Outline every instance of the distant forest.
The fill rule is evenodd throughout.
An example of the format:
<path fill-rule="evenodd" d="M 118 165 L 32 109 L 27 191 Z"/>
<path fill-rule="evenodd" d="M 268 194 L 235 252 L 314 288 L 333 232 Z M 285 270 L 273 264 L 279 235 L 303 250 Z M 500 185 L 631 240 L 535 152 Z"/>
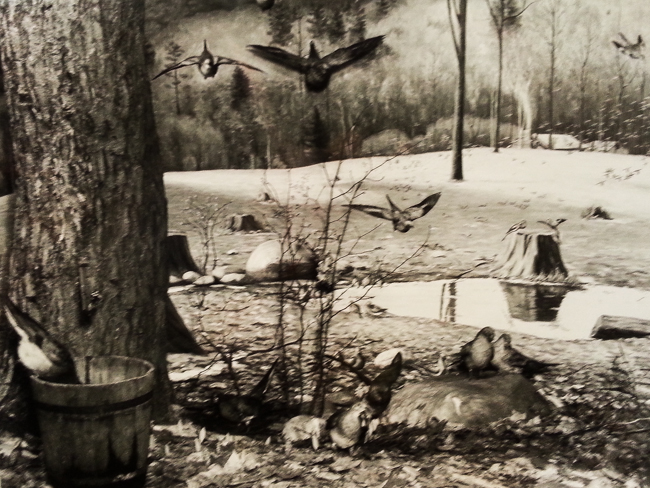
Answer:
<path fill-rule="evenodd" d="M 345 74 L 335 75 L 327 92 L 315 95 L 305 91 L 299 73 L 273 69 L 266 77 L 239 67 L 225 69 L 213 80 L 203 82 L 196 70 L 185 69 L 172 72 L 154 87 L 154 99 L 166 170 L 293 167 L 328 160 L 399 152 L 416 153 L 450 149 L 456 70 L 446 1 L 404 0 L 276 0 L 274 7 L 262 13 L 252 0 L 195 0 L 191 2 L 151 0 L 148 5 L 148 30 L 157 43 L 151 72 L 199 53 L 187 52 L 175 37 L 171 20 L 179 25 L 202 16 L 219 30 L 220 12 L 243 11 L 257 22 L 264 19 L 267 38 L 259 41 L 306 57 L 312 38 L 322 55 L 375 35 L 386 34 L 385 44 Z M 603 1 L 547 0 L 532 3 L 521 0 L 470 0 L 468 34 L 468 91 L 466 105 L 465 140 L 466 146 L 491 146 L 498 62 L 496 28 L 487 6 L 501 6 L 514 14 L 504 26 L 503 87 L 499 146 L 520 145 L 529 145 L 530 133 L 567 133 L 576 136 L 587 149 L 596 141 L 611 141 L 633 154 L 646 154 L 650 147 L 645 58 L 619 53 L 612 42 L 624 20 Z M 266 70 L 270 63 L 249 56 L 244 61 Z M 625 30 L 630 42 L 635 42 L 640 32 Z"/>

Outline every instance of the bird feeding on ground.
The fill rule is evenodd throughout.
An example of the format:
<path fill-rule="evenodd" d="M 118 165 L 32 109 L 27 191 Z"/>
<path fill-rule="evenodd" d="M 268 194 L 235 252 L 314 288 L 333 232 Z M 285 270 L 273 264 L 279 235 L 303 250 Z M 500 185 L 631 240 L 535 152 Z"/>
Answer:
<path fill-rule="evenodd" d="M 391 209 L 371 205 L 351 204 L 346 205 L 347 207 L 364 212 L 372 216 L 392 221 L 394 230 L 404 233 L 408 232 L 414 226 L 413 221 L 426 215 L 437 203 L 442 193 L 438 192 L 428 196 L 419 203 L 403 210 L 398 207 L 387 194 L 386 196 Z"/>
<path fill-rule="evenodd" d="M 485 327 L 476 334 L 474 339 L 462 346 L 460 353 L 462 363 L 470 375 L 470 376 L 479 377 L 481 372 L 491 367 L 491 363 L 494 355 L 494 350 L 492 342 L 495 336 L 494 330 L 490 327 Z"/>
<path fill-rule="evenodd" d="M 305 86 L 309 92 L 322 92 L 328 87 L 331 76 L 337 72 L 349 66 L 372 52 L 382 43 L 385 36 L 377 36 L 336 50 L 325 56 L 321 57 L 316 48 L 314 41 L 310 41 L 310 49 L 307 57 L 302 57 L 273 46 L 249 45 L 248 49 L 256 55 L 274 63 L 304 75 Z"/>
<path fill-rule="evenodd" d="M 19 341 L 17 353 L 19 361 L 33 374 L 48 381 L 60 383 L 80 383 L 76 374 L 74 362 L 70 353 L 66 347 L 59 342 L 40 324 L 18 308 L 11 300 L 6 299 L 4 307 L 9 323 L 19 336 Z"/>
<path fill-rule="evenodd" d="M 191 56 L 176 64 L 168 67 L 163 70 L 154 77 L 152 81 L 169 72 L 182 68 L 195 65 L 198 67 L 199 72 L 203 75 L 204 79 L 216 77 L 220 65 L 235 65 L 261 72 L 263 71 L 255 67 L 245 63 L 225 57 L 217 55 L 216 57 L 207 49 L 207 40 L 204 40 L 204 50 L 200 56 Z"/>

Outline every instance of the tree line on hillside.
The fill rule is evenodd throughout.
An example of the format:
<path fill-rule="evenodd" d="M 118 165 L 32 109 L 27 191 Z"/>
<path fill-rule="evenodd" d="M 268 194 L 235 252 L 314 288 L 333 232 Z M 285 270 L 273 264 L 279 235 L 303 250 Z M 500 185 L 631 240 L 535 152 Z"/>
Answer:
<path fill-rule="evenodd" d="M 392 49 L 390 35 L 372 59 L 362 61 L 351 77 L 334 77 L 327 95 L 316 99 L 305 93 L 297 76 L 252 78 L 239 68 L 198 88 L 185 79 L 194 73 L 174 75 L 154 92 L 165 170 L 186 170 L 296 166 L 327 160 L 399 151 L 422 152 L 451 149 L 457 69 L 452 53 L 433 45 L 434 63 L 428 70 L 399 70 L 397 49 Z M 595 141 L 613 141 L 633 153 L 647 153 L 649 146 L 645 61 L 619 54 L 599 28 L 604 15 L 591 6 L 569 1 L 549 0 L 538 4 L 519 0 L 485 0 L 489 8 L 491 55 L 468 61 L 464 138 L 464 147 L 498 145 L 502 147 L 522 141 L 528 146 L 531 133 L 573 133 L 587 148 Z M 267 16 L 271 44 L 306 55 L 309 38 L 339 47 L 366 38 L 368 25 L 380 21 L 389 22 L 392 10 L 404 3 L 398 0 L 329 2 L 288 0 L 277 3 Z M 174 62 L 186 55 L 172 39 L 166 47 L 168 63 Z M 364 145 L 363 140 L 386 131 L 386 144 Z M 448 23 L 437 25 L 441 36 L 450 36 Z M 469 26 L 468 45 L 476 44 L 477 38 Z M 470 2 L 469 8 L 479 8 L 478 2 Z M 492 123 L 498 113 L 500 124 Z"/>

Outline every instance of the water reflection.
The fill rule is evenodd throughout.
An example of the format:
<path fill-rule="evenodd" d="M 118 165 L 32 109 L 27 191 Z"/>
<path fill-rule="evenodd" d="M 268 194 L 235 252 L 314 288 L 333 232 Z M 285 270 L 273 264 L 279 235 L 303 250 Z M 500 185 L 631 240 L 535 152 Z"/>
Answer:
<path fill-rule="evenodd" d="M 578 289 L 555 285 L 531 285 L 486 278 L 480 279 L 442 280 L 431 282 L 394 283 L 371 289 L 363 288 L 341 290 L 342 304 L 365 294 L 375 304 L 385 308 L 394 315 L 429 318 L 479 327 L 490 326 L 500 330 L 524 333 L 549 338 L 570 339 L 589 338 L 600 316 L 607 315 L 636 318 L 650 321 L 650 292 L 628 288 L 601 286 Z"/>

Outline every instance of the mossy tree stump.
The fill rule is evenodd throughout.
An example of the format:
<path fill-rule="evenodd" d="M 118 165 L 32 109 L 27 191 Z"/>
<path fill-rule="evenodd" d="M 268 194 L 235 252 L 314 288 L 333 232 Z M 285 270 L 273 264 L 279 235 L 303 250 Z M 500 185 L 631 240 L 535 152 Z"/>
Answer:
<path fill-rule="evenodd" d="M 520 230 L 509 234 L 505 237 L 502 252 L 496 257 L 492 275 L 502 278 L 554 281 L 564 281 L 569 276 L 562 259 L 560 249 L 558 235 L 554 232 L 549 231 L 543 232 Z"/>

